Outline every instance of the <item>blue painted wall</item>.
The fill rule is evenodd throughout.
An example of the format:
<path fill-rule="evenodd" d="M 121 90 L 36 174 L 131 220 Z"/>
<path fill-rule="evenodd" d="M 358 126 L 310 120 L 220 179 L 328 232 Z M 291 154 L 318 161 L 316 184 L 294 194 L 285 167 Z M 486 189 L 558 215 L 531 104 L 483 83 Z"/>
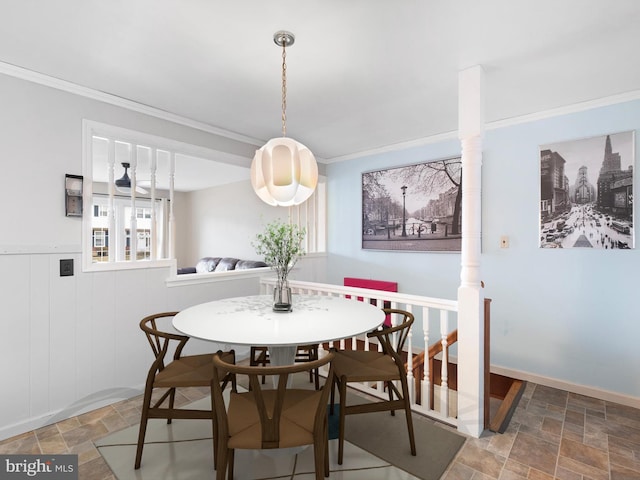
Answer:
<path fill-rule="evenodd" d="M 640 250 L 538 249 L 539 219 L 539 145 L 640 129 L 640 100 L 486 131 L 484 138 L 482 180 L 482 277 L 485 283 L 485 296 L 493 299 L 492 307 L 491 346 L 492 364 L 553 379 L 640 398 Z M 415 148 L 365 157 L 328 166 L 329 282 L 341 283 L 344 276 L 358 276 L 397 281 L 401 292 L 455 299 L 460 278 L 460 254 L 365 251 L 361 249 L 361 173 L 367 171 L 460 155 L 459 141 L 451 140 Z M 503 234 L 510 238 L 510 249 L 501 249 L 498 242 Z"/>

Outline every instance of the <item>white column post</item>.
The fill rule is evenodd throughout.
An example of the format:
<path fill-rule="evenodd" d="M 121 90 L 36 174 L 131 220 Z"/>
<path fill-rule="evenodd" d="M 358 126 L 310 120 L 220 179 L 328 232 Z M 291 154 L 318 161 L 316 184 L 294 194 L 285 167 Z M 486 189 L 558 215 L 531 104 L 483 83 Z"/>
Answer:
<path fill-rule="evenodd" d="M 484 74 L 481 66 L 475 66 L 459 72 L 459 137 L 462 147 L 462 240 L 461 263 L 461 282 L 458 292 L 458 347 L 459 351 L 458 374 L 458 430 L 471 436 L 479 437 L 484 428 L 484 364 L 483 345 L 484 337 L 483 314 L 483 293 L 481 289 L 480 267 L 481 245 L 481 185 L 482 139 L 484 131 L 484 91 L 483 86 Z"/>
<path fill-rule="evenodd" d="M 176 259 L 175 246 L 175 239 L 176 231 L 174 209 L 175 166 L 175 154 L 172 150 L 170 153 L 169 180 L 169 223 L 168 229 L 169 235 L 169 259 Z"/>

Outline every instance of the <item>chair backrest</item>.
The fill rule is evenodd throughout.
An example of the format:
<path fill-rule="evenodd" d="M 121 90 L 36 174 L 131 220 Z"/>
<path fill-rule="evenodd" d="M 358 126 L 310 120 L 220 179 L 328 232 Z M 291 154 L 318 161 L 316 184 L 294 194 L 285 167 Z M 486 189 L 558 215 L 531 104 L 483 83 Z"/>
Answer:
<path fill-rule="evenodd" d="M 388 315 L 401 317 L 396 325 L 390 327 L 384 326 L 379 329 L 368 333 L 369 338 L 376 337 L 382 346 L 382 351 L 386 354 L 391 355 L 399 366 L 403 364 L 401 356 L 412 325 L 415 319 L 413 314 L 407 311 L 398 309 L 386 308 L 382 310 Z"/>
<path fill-rule="evenodd" d="M 155 360 L 151 368 L 159 371 L 165 368 L 165 358 L 168 352 L 174 349 L 173 356 L 174 360 L 179 358 L 185 345 L 190 338 L 187 336 L 163 331 L 158 328 L 158 320 L 168 318 L 175 316 L 179 312 L 164 312 L 147 316 L 140 321 L 140 328 L 143 330 L 155 356 Z"/>
<path fill-rule="evenodd" d="M 262 436 L 261 441 L 261 448 L 267 449 L 280 448 L 281 440 L 281 417 L 287 394 L 301 390 L 287 387 L 290 375 L 301 372 L 306 372 L 326 365 L 333 359 L 334 353 L 330 353 L 317 360 L 284 366 L 260 366 L 232 365 L 223 361 L 219 355 L 214 355 L 212 368 L 214 372 L 213 387 L 213 393 L 219 439 L 228 439 L 229 428 L 227 414 L 220 384 L 220 376 L 229 373 L 248 376 L 250 391 L 260 419 Z M 318 432 L 327 418 L 326 408 L 329 394 L 333 379 L 333 368 L 330 367 L 325 383 L 320 391 L 310 390 L 304 390 L 312 394 L 319 394 L 316 412 L 305 412 L 313 417 L 313 431 Z M 260 382 L 263 375 L 278 377 L 277 385 L 275 389 L 269 387 L 270 381 L 265 386 Z"/>

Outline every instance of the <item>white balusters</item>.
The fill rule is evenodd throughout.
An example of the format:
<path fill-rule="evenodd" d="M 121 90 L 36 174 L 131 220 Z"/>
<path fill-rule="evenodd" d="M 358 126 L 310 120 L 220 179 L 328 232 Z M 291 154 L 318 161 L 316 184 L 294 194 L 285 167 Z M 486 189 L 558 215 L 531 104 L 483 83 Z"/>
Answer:
<path fill-rule="evenodd" d="M 152 147 L 151 152 L 150 171 L 151 205 L 151 215 L 150 238 L 150 256 L 151 260 L 156 260 L 159 258 L 158 251 L 157 230 L 156 197 L 156 184 L 157 162 L 157 149 Z"/>
<path fill-rule="evenodd" d="M 170 156 L 169 179 L 169 201 L 170 199 L 169 212 L 169 258 L 175 258 L 175 245 L 176 231 L 174 209 L 174 204 L 175 168 L 175 153 L 171 151 Z"/>
<path fill-rule="evenodd" d="M 108 224 L 108 239 L 105 239 L 105 244 L 108 245 L 108 262 L 115 262 L 117 259 L 117 245 L 115 239 L 119 237 L 116 233 L 116 225 L 115 204 L 114 200 L 115 194 L 115 143 L 112 139 L 108 139 L 108 183 L 108 208 L 107 212 Z"/>
<path fill-rule="evenodd" d="M 423 334 L 425 349 L 423 357 L 423 374 L 421 394 L 421 403 L 422 407 L 428 410 L 431 409 L 431 390 L 432 386 L 430 382 L 430 365 L 429 350 L 428 346 L 430 345 L 429 340 L 429 307 L 422 307 Z"/>
<path fill-rule="evenodd" d="M 419 341 L 423 340 L 425 352 L 424 363 L 424 372 L 420 377 L 420 390 L 421 404 L 417 405 L 416 379 L 413 370 L 415 364 L 413 358 L 416 347 L 412 328 L 404 346 L 407 353 L 407 379 L 409 387 L 409 396 L 413 409 L 451 425 L 457 425 L 456 392 L 449 389 L 448 365 L 450 360 L 448 350 L 451 346 L 448 339 L 457 326 L 449 324 L 457 322 L 456 317 L 450 317 L 449 312 L 457 312 L 457 302 L 453 301 L 391 292 L 382 292 L 354 287 L 290 280 L 290 285 L 309 294 L 336 296 L 344 298 L 348 296 L 351 301 L 358 301 L 358 297 L 367 302 L 374 298 L 381 309 L 385 300 L 391 307 L 416 313 L 417 318 L 414 326 L 418 324 L 422 316 L 422 335 L 416 335 Z M 429 322 L 437 310 L 441 322 L 439 326 L 442 367 L 440 372 L 442 379 L 439 389 L 439 399 L 431 404 L 431 393 L 435 386 L 429 381 L 431 376 L 428 353 L 429 343 L 438 337 L 437 331 L 431 332 Z M 349 385 L 370 395 L 386 398 L 388 394 L 381 382 L 367 383 Z M 359 337 L 365 349 L 382 348 L 378 342 L 371 341 L 364 335 Z M 334 341 L 332 345 L 342 349 L 349 348 L 349 342 L 357 342 L 357 337 L 347 340 Z M 275 278 L 262 278 L 261 282 L 262 286 L 275 284 Z M 392 321 L 397 324 L 397 315 Z M 352 344 L 354 349 L 358 347 Z"/>
<path fill-rule="evenodd" d="M 445 416 L 448 416 L 449 406 L 448 370 L 448 335 L 449 331 L 448 320 L 448 311 L 441 310 L 440 315 L 440 327 L 442 351 L 441 364 L 441 377 L 440 400 L 440 413 Z"/>
<path fill-rule="evenodd" d="M 409 397 L 412 405 L 415 403 L 415 386 L 413 370 L 413 349 L 412 344 L 413 326 L 409 331 L 406 343 L 407 353 L 407 380 L 409 392 Z M 407 304 L 404 309 L 410 313 L 413 313 L 413 308 L 411 304 Z"/>

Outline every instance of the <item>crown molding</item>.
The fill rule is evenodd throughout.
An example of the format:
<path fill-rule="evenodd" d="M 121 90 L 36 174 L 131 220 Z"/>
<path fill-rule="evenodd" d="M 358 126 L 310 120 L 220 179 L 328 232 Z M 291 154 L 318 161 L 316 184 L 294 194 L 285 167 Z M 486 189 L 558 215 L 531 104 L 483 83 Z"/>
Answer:
<path fill-rule="evenodd" d="M 640 100 L 640 89 L 628 92 L 587 101 L 525 115 L 485 123 L 485 130 L 493 130 L 570 114 L 632 101 Z M 327 164 L 339 162 L 412 148 L 454 139 L 458 139 L 458 131 L 451 131 L 378 148 L 345 155 L 324 160 Z"/>
<path fill-rule="evenodd" d="M 404 142 L 389 145 L 377 148 L 331 158 L 323 161 L 328 164 L 332 163 L 336 163 L 363 157 L 377 155 L 390 152 L 409 149 L 412 148 L 440 142 L 458 139 L 457 131 L 452 131 L 420 138 Z"/>
<path fill-rule="evenodd" d="M 201 122 L 184 117 L 121 97 L 86 87 L 70 82 L 4 62 L 0 62 L 0 73 L 84 97 L 161 119 L 223 137 L 261 147 L 264 141 L 226 130 Z"/>
<path fill-rule="evenodd" d="M 88 98 L 158 118 L 213 134 L 259 147 L 265 143 L 265 141 L 243 135 L 216 127 L 120 97 L 93 89 L 0 61 L 0 73 Z M 529 114 L 485 123 L 485 130 L 492 130 L 536 121 L 584 111 L 640 99 L 640 89 L 619 94 Z M 316 159 L 320 162 L 328 164 L 422 146 L 458 138 L 457 131 L 450 131 L 381 147 L 326 159 Z"/>
<path fill-rule="evenodd" d="M 640 89 L 632 91 L 573 104 L 538 112 L 496 121 L 488 122 L 485 127 L 487 130 L 507 127 L 570 114 L 577 113 L 597 108 L 604 107 L 636 100 L 640 100 Z"/>

